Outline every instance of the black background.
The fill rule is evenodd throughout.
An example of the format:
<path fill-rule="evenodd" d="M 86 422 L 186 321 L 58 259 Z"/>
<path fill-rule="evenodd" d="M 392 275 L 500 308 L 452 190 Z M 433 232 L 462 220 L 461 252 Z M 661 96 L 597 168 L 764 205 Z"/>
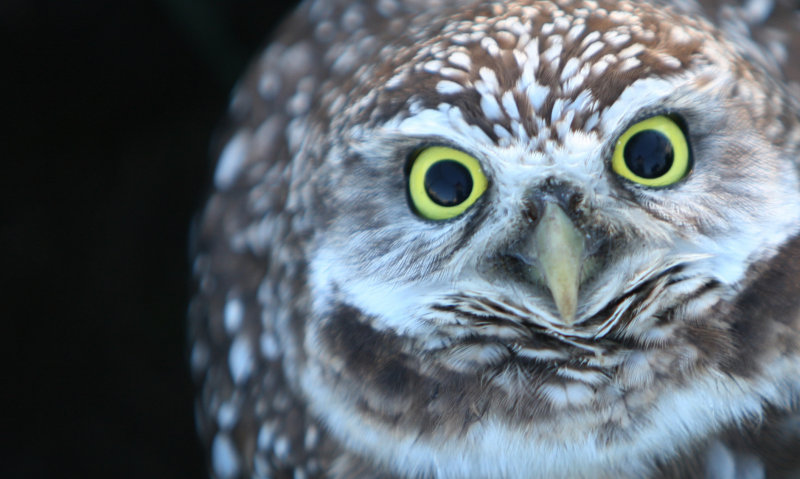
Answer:
<path fill-rule="evenodd" d="M 0 478 L 79 477 L 138 478 L 204 477 L 206 462 L 193 427 L 193 390 L 187 366 L 185 312 L 191 289 L 187 248 L 190 220 L 203 203 L 214 165 L 208 149 L 214 128 L 224 112 L 233 82 L 291 4 L 253 0 L 1 0 L 0 5 L 0 82 L 4 123 L 0 135 L 1 236 L 3 395 L 12 404 L 3 408 Z"/>

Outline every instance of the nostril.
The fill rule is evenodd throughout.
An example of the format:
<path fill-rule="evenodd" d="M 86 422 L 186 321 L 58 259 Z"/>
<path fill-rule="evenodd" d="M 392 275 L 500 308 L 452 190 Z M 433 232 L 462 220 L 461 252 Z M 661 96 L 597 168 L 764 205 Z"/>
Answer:
<path fill-rule="evenodd" d="M 581 217 L 583 212 L 582 208 L 584 200 L 584 195 L 579 192 L 575 192 L 574 194 L 570 195 L 567 201 L 566 207 L 568 214 L 574 217 Z"/>
<path fill-rule="evenodd" d="M 540 212 L 542 211 L 543 207 L 542 200 L 530 197 L 529 197 L 524 200 L 523 204 L 522 213 L 523 218 L 528 221 L 532 224 L 535 224 L 541 216 Z"/>

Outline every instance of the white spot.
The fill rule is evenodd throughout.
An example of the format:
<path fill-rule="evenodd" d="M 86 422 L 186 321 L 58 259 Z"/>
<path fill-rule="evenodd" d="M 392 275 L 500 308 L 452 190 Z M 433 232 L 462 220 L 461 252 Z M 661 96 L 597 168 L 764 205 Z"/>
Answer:
<path fill-rule="evenodd" d="M 585 46 L 595 42 L 600 39 L 601 33 L 598 31 L 593 31 L 589 33 L 582 39 L 581 46 Z"/>
<path fill-rule="evenodd" d="M 290 451 L 290 444 L 288 438 L 285 436 L 279 436 L 275 441 L 273 446 L 273 450 L 277 459 L 283 461 L 287 461 Z"/>
<path fill-rule="evenodd" d="M 378 0 L 376 7 L 380 15 L 385 18 L 389 18 L 395 14 L 399 8 L 398 4 L 393 0 Z"/>
<path fill-rule="evenodd" d="M 560 78 L 562 82 L 571 77 L 577 72 L 581 62 L 578 58 L 573 57 L 568 60 L 563 67 L 562 72 Z"/>
<path fill-rule="evenodd" d="M 391 77 L 386 83 L 385 86 L 388 90 L 392 90 L 397 88 L 401 86 L 404 82 L 406 76 L 406 72 L 400 72 Z"/>
<path fill-rule="evenodd" d="M 303 142 L 308 136 L 308 125 L 304 118 L 305 117 L 296 117 L 288 123 L 285 129 L 285 135 L 290 151 L 293 153 L 298 151 Z"/>
<path fill-rule="evenodd" d="M 550 63 L 553 70 L 557 69 L 560 62 L 560 56 L 562 52 L 563 48 L 561 41 L 561 37 L 551 37 L 551 41 L 553 41 L 553 45 L 546 50 L 542 53 L 542 58 L 546 61 Z"/>
<path fill-rule="evenodd" d="M 566 17 L 557 17 L 554 21 L 554 26 L 556 30 L 556 31 L 563 32 L 570 28 L 570 19 Z"/>
<path fill-rule="evenodd" d="M 616 10 L 618 11 L 613 11 L 609 13 L 608 18 L 612 21 L 616 23 L 621 24 L 632 23 L 632 20 L 634 20 L 632 13 Z"/>
<path fill-rule="evenodd" d="M 450 36 L 450 40 L 453 44 L 460 45 L 466 45 L 471 42 L 471 40 L 470 35 L 468 35 L 464 33 L 459 33 L 461 34 L 456 34 L 451 37 Z"/>
<path fill-rule="evenodd" d="M 576 24 L 571 28 L 567 34 L 567 39 L 574 42 L 581 36 L 585 29 L 585 24 Z"/>
<path fill-rule="evenodd" d="M 596 41 L 598 42 L 591 43 L 584 51 L 581 55 L 581 59 L 585 61 L 591 58 L 595 55 L 602 50 L 605 45 L 602 41 Z"/>
<path fill-rule="evenodd" d="M 529 34 L 531 29 L 530 25 L 527 21 L 523 21 L 520 17 L 511 17 L 508 19 L 511 23 L 509 29 L 513 34 L 519 38 L 519 44 L 527 43 L 531 39 Z"/>
<path fill-rule="evenodd" d="M 466 75 L 462 70 L 455 68 L 445 66 L 438 72 L 440 76 L 447 78 L 464 79 Z M 468 82 L 470 80 L 464 80 Z"/>
<path fill-rule="evenodd" d="M 274 335 L 265 332 L 261 334 L 260 341 L 260 348 L 262 356 L 266 359 L 273 361 L 279 359 L 281 352 L 278 342 Z"/>
<path fill-rule="evenodd" d="M 299 116 L 305 114 L 309 110 L 311 103 L 311 94 L 303 91 L 298 91 L 286 102 L 286 111 L 291 116 Z"/>
<path fill-rule="evenodd" d="M 568 358 L 567 354 L 561 351 L 548 349 L 538 349 L 522 348 L 515 352 L 518 356 L 531 359 L 548 362 L 555 360 L 563 360 Z"/>
<path fill-rule="evenodd" d="M 493 130 L 495 134 L 499 139 L 503 140 L 507 140 L 511 138 L 511 133 L 502 126 L 498 124 L 494 124 L 493 126 Z"/>
<path fill-rule="evenodd" d="M 486 92 L 495 94 L 499 93 L 499 83 L 495 71 L 487 67 L 481 67 L 479 71 L 479 75 L 483 83 L 483 85 L 478 84 L 477 86 L 478 90 L 482 93 Z"/>
<path fill-rule="evenodd" d="M 434 74 L 438 73 L 442 68 L 444 66 L 442 62 L 438 60 L 431 60 L 424 63 L 422 68 L 426 72 Z"/>
<path fill-rule="evenodd" d="M 520 120 L 520 114 L 515 100 L 512 91 L 506 91 L 501 98 L 501 102 L 504 109 L 510 118 L 514 120 Z"/>
<path fill-rule="evenodd" d="M 495 97 L 484 93 L 481 97 L 480 105 L 483 111 L 485 116 L 491 120 L 498 120 L 502 118 L 503 114 L 501 109 Z"/>
<path fill-rule="evenodd" d="M 511 51 L 514 57 L 518 67 L 523 68 L 528 59 L 526 54 L 522 51 L 515 49 Z"/>
<path fill-rule="evenodd" d="M 674 26 L 670 32 L 670 40 L 675 43 L 680 44 L 685 44 L 691 42 L 692 38 L 687 31 L 682 28 L 678 26 Z"/>
<path fill-rule="evenodd" d="M 335 57 L 331 66 L 331 69 L 338 74 L 344 74 L 349 72 L 355 68 L 358 65 L 361 58 L 360 52 L 355 45 L 350 45 L 343 48 L 340 48 L 338 52 L 330 49 L 328 54 Z"/>
<path fill-rule="evenodd" d="M 264 99 L 269 100 L 275 97 L 279 93 L 281 86 L 281 80 L 279 75 L 275 72 L 270 71 L 263 74 L 259 79 L 257 87 L 260 96 Z"/>
<path fill-rule="evenodd" d="M 656 33 L 650 30 L 644 30 L 640 25 L 636 25 L 631 28 L 631 33 L 641 41 L 650 42 L 654 41 L 656 38 Z"/>
<path fill-rule="evenodd" d="M 262 451 L 265 451 L 271 444 L 275 433 L 276 425 L 277 424 L 273 421 L 263 423 L 259 430 L 257 438 L 257 448 Z"/>
<path fill-rule="evenodd" d="M 641 61 L 637 58 L 628 58 L 621 63 L 619 67 L 620 71 L 628 71 L 637 67 L 641 65 Z"/>
<path fill-rule="evenodd" d="M 526 45 L 524 54 L 525 58 L 525 62 L 522 68 L 522 73 L 518 82 L 518 88 L 521 90 L 526 90 L 535 80 L 535 73 L 539 64 L 538 39 L 534 39 L 530 43 Z"/>
<path fill-rule="evenodd" d="M 593 129 L 598 124 L 599 120 L 599 112 L 594 112 L 590 117 L 586 119 L 583 129 L 586 131 L 589 131 Z"/>
<path fill-rule="evenodd" d="M 309 2 L 311 5 L 309 12 L 309 17 L 315 21 L 320 21 L 322 18 L 327 17 L 332 15 L 333 5 L 323 1 L 316 0 Z"/>
<path fill-rule="evenodd" d="M 461 93 L 465 90 L 462 85 L 458 83 L 448 80 L 442 80 L 437 83 L 436 88 L 437 93 L 444 95 Z"/>
<path fill-rule="evenodd" d="M 676 58 L 667 54 L 661 53 L 656 55 L 659 61 L 666 67 L 675 69 L 681 67 L 681 62 Z"/>
<path fill-rule="evenodd" d="M 567 100 L 563 98 L 559 98 L 555 100 L 551 112 L 550 124 L 555 124 L 562 116 L 566 102 Z"/>
<path fill-rule="evenodd" d="M 319 42 L 326 43 L 333 41 L 335 37 L 336 32 L 336 28 L 332 22 L 327 20 L 319 23 L 315 28 L 314 32 L 314 36 Z"/>
<path fill-rule="evenodd" d="M 314 51 L 309 42 L 301 42 L 288 47 L 283 53 L 280 60 L 282 68 L 287 75 L 292 76 L 300 76 L 306 73 L 314 66 L 315 58 Z"/>
<path fill-rule="evenodd" d="M 604 34 L 603 37 L 606 42 L 613 47 L 618 48 L 628 43 L 631 39 L 630 35 L 623 33 L 619 33 L 615 31 L 609 31 Z"/>
<path fill-rule="evenodd" d="M 214 179 L 215 186 L 219 189 L 223 190 L 229 188 L 233 184 L 246 160 L 249 144 L 249 134 L 243 131 L 235 135 L 227 144 L 222 152 L 215 172 Z"/>
<path fill-rule="evenodd" d="M 238 298 L 232 298 L 227 301 L 224 307 L 223 313 L 225 330 L 230 335 L 235 334 L 239 329 L 242 323 L 244 316 L 244 307 L 242 301 Z"/>
<path fill-rule="evenodd" d="M 562 377 L 584 382 L 585 383 L 595 385 L 606 383 L 608 379 L 604 374 L 595 370 L 585 370 L 570 368 L 572 367 L 563 366 L 557 369 L 557 373 Z"/>
<path fill-rule="evenodd" d="M 251 346 L 246 336 L 240 336 L 236 338 L 231 346 L 228 357 L 230 371 L 234 382 L 238 384 L 247 380 L 252 373 L 254 366 L 254 359 Z"/>
<path fill-rule="evenodd" d="M 493 38 L 484 36 L 480 42 L 481 47 L 491 56 L 498 56 L 500 53 L 500 49 L 498 44 Z"/>
<path fill-rule="evenodd" d="M 448 58 L 449 63 L 454 66 L 462 69 L 469 72 L 471 68 L 471 58 L 466 53 L 462 52 L 453 52 Z"/>
<path fill-rule="evenodd" d="M 221 430 L 227 431 L 234 427 L 239 418 L 239 410 L 232 402 L 228 401 L 221 404 L 217 413 L 217 422 Z"/>
<path fill-rule="evenodd" d="M 520 141 L 525 142 L 529 141 L 529 137 L 525 128 L 521 122 L 517 120 L 512 120 L 511 125 L 511 129 L 513 133 Z"/>
<path fill-rule="evenodd" d="M 342 26 L 346 31 L 351 32 L 355 30 L 361 26 L 363 22 L 363 15 L 357 5 L 352 5 L 346 10 L 342 16 L 341 21 Z"/>
<path fill-rule="evenodd" d="M 304 446 L 307 450 L 311 450 L 315 448 L 318 442 L 319 438 L 319 432 L 316 426 L 311 425 L 307 428 L 304 440 Z"/>
<path fill-rule="evenodd" d="M 229 437 L 223 433 L 218 433 L 213 440 L 211 451 L 212 459 L 212 466 L 216 475 L 221 479 L 225 479 L 232 478 L 237 476 L 240 468 L 238 454 L 233 443 Z"/>
<path fill-rule="evenodd" d="M 584 64 L 580 71 L 572 77 L 564 84 L 563 89 L 564 93 L 569 94 L 578 89 L 583 83 L 588 76 L 591 69 L 589 64 Z"/>
<path fill-rule="evenodd" d="M 550 91 L 549 87 L 543 86 L 536 83 L 532 83 L 526 90 L 526 93 L 528 97 L 532 107 L 535 112 L 540 110 L 546 99 L 549 95 Z"/>
<path fill-rule="evenodd" d="M 564 141 L 571 129 L 572 121 L 574 117 L 574 110 L 568 110 L 562 119 L 555 123 L 558 137 L 560 140 Z"/>
<path fill-rule="evenodd" d="M 626 48 L 618 53 L 618 58 L 623 59 L 634 57 L 642 53 L 645 49 L 644 45 L 637 43 Z"/>
<path fill-rule="evenodd" d="M 774 8 L 774 1 L 770 0 L 747 0 L 742 9 L 742 16 L 746 18 L 747 22 L 753 25 L 759 24 L 767 20 Z"/>
<path fill-rule="evenodd" d="M 591 68 L 591 72 L 593 76 L 600 76 L 606 71 L 609 66 L 608 62 L 604 60 L 601 60 L 593 64 Z"/>

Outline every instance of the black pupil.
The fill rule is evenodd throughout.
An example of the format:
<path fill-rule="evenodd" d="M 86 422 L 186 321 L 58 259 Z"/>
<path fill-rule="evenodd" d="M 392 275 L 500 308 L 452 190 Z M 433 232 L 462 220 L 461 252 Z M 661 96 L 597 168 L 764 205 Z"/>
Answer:
<path fill-rule="evenodd" d="M 672 144 L 664 134 L 655 130 L 645 130 L 635 134 L 630 138 L 625 146 L 623 154 L 625 162 L 631 172 L 640 177 L 650 179 L 661 177 L 669 171 L 673 163 L 674 154 Z"/>
<path fill-rule="evenodd" d="M 442 160 L 435 163 L 429 167 L 425 175 L 424 185 L 427 193 L 433 202 L 439 205 L 447 207 L 456 206 L 462 203 L 469 197 L 473 187 L 472 177 L 468 169 L 462 164 L 453 160 Z"/>

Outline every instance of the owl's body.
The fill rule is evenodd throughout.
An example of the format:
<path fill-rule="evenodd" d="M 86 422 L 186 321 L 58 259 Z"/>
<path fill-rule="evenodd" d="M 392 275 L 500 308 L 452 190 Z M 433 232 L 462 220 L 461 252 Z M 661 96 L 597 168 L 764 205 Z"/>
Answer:
<path fill-rule="evenodd" d="M 199 291 L 191 309 L 193 369 L 199 381 L 198 424 L 216 477 L 459 478 L 791 477 L 800 473 L 800 111 L 791 57 L 800 40 L 797 10 L 754 0 L 744 8 L 724 6 L 707 11 L 714 25 L 693 2 L 381 0 L 371 3 L 319 0 L 302 4 L 240 85 L 231 105 L 232 132 L 220 155 L 213 192 L 198 226 L 195 268 Z"/>

